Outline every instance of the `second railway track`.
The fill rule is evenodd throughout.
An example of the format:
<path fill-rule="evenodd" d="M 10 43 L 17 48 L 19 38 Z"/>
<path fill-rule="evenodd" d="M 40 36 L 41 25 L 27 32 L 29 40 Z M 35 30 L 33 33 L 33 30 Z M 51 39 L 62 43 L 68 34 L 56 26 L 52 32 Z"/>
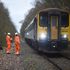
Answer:
<path fill-rule="evenodd" d="M 45 59 L 47 60 L 52 64 L 59 70 L 70 70 L 70 58 L 66 57 L 67 56 L 60 55 L 57 57 L 52 57 L 48 56 L 45 54 L 39 54 L 42 55 L 44 58 Z M 57 56 L 57 55 L 56 54 L 56 56 Z"/>

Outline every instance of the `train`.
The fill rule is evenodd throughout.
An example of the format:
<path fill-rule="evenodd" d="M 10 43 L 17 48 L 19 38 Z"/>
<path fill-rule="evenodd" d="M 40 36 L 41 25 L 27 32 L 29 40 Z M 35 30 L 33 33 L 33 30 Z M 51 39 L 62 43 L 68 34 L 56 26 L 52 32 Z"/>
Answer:
<path fill-rule="evenodd" d="M 67 10 L 56 8 L 49 8 L 41 10 L 40 10 L 28 25 L 25 29 L 25 40 L 30 46 L 38 51 L 40 51 L 52 53 L 61 52 L 68 48 L 68 47 L 70 44 L 70 14 Z"/>

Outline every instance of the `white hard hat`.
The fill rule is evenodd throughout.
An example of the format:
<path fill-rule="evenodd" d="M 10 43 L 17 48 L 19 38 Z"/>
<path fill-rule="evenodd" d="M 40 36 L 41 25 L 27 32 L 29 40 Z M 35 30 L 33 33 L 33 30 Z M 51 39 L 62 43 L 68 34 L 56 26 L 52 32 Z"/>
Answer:
<path fill-rule="evenodd" d="M 17 31 L 15 34 L 16 35 L 18 35 Z"/>
<path fill-rule="evenodd" d="M 10 33 L 7 34 L 10 35 Z"/>

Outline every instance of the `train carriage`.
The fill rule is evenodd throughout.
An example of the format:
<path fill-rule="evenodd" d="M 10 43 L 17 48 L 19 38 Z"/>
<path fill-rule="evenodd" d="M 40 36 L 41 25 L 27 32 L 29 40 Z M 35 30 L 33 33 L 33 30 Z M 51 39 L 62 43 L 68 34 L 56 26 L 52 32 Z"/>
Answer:
<path fill-rule="evenodd" d="M 54 52 L 61 51 L 67 49 L 70 42 L 70 13 L 65 10 L 60 9 L 56 8 L 47 8 L 49 9 L 42 10 L 38 12 L 36 16 L 35 16 L 31 22 L 25 29 L 25 39 L 27 42 L 29 44 L 33 46 L 34 49 L 35 47 L 35 49 L 47 52 Z"/>

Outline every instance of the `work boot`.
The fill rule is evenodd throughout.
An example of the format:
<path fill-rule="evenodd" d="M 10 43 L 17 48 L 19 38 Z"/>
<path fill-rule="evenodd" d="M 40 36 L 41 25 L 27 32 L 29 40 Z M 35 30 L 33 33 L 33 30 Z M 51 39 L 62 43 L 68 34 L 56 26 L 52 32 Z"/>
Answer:
<path fill-rule="evenodd" d="M 6 51 L 7 54 L 10 54 L 10 51 Z"/>
<path fill-rule="evenodd" d="M 19 52 L 14 53 L 17 55 L 19 55 Z"/>

